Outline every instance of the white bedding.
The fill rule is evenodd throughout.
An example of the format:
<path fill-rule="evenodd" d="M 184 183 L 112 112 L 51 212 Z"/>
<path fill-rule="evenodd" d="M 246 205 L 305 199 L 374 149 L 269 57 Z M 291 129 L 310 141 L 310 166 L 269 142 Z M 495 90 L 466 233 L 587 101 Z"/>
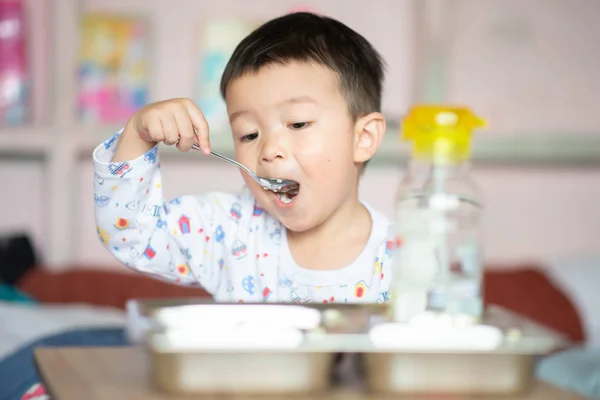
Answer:
<path fill-rule="evenodd" d="M 30 342 L 46 336 L 59 333 L 63 331 L 75 328 L 125 326 L 126 315 L 122 310 L 110 308 L 99 307 L 81 304 L 56 305 L 42 304 L 25 304 L 0 301 L 0 359 Z"/>
<path fill-rule="evenodd" d="M 600 255 L 594 256 L 584 256 L 562 260 L 555 261 L 549 265 L 547 270 L 550 276 L 556 284 L 560 286 L 569 298 L 573 300 L 582 320 L 583 326 L 589 347 L 600 348 L 600 291 L 598 287 L 600 280 Z"/>

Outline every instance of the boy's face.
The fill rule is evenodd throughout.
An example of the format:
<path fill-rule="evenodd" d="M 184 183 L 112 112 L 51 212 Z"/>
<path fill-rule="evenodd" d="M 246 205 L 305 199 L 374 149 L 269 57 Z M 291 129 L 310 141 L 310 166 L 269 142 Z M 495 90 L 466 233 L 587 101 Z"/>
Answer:
<path fill-rule="evenodd" d="M 243 178 L 259 204 L 291 230 L 297 232 L 302 232 L 320 225 L 328 220 L 334 212 L 349 202 L 356 201 L 361 155 L 357 153 L 357 143 L 361 141 L 356 126 L 349 114 L 347 103 L 341 94 L 336 74 L 325 67 L 310 63 L 293 62 L 285 65 L 272 65 L 264 67 L 255 74 L 248 73 L 230 82 L 226 94 L 226 102 L 234 139 L 237 160 L 255 172 L 258 176 L 290 179 L 300 183 L 300 190 L 293 200 L 265 190 L 243 172 Z"/>

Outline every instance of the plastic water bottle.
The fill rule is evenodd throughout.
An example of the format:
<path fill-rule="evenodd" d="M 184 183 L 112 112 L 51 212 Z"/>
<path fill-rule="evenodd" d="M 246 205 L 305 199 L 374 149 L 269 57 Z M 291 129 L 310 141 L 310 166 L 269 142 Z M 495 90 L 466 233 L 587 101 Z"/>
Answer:
<path fill-rule="evenodd" d="M 394 321 L 407 323 L 426 317 L 444 317 L 469 323 L 478 321 L 483 313 L 482 287 L 482 249 L 480 225 L 483 204 L 480 192 L 470 174 L 470 142 L 473 129 L 484 126 L 485 122 L 466 108 L 439 106 L 417 106 L 412 109 L 403 121 L 403 139 L 412 141 L 412 154 L 397 194 L 396 218 L 397 248 L 394 255 L 394 283 L 391 308 Z"/>

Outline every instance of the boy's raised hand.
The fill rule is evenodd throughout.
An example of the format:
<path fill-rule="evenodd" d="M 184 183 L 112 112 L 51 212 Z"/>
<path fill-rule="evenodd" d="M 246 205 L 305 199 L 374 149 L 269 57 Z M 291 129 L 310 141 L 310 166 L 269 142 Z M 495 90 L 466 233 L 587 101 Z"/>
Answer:
<path fill-rule="evenodd" d="M 177 98 L 149 104 L 137 111 L 128 121 L 117 149 L 113 157 L 113 161 L 124 161 L 136 158 L 148 151 L 158 142 L 163 142 L 168 145 L 175 145 L 180 151 L 185 152 L 190 150 L 194 142 L 198 143 L 203 153 L 207 155 L 210 151 L 209 132 L 208 124 L 203 114 L 192 100 L 184 98 Z"/>

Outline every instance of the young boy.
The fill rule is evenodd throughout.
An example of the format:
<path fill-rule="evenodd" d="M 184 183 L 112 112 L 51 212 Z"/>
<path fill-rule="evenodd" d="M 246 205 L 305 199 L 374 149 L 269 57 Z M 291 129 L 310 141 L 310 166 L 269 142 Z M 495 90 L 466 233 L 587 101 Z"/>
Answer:
<path fill-rule="evenodd" d="M 277 18 L 262 25 L 239 44 L 228 63 L 221 80 L 221 91 L 226 103 L 234 139 L 236 159 L 260 176 L 290 179 L 299 183 L 299 192 L 293 197 L 265 190 L 242 171 L 246 186 L 240 194 L 208 193 L 196 196 L 185 196 L 164 202 L 157 144 L 175 145 L 185 153 L 197 141 L 205 154 L 209 151 L 209 127 L 202 113 L 191 100 L 173 99 L 148 105 L 134 114 L 122 130 L 94 151 L 97 230 L 104 245 L 122 263 L 140 272 L 182 284 L 202 286 L 219 301 L 248 302 L 384 302 L 388 300 L 392 230 L 388 218 L 358 200 L 358 183 L 363 169 L 380 144 L 386 129 L 384 116 L 380 112 L 382 84 L 384 75 L 382 58 L 366 39 L 338 21 L 308 13 L 296 13 Z"/>

